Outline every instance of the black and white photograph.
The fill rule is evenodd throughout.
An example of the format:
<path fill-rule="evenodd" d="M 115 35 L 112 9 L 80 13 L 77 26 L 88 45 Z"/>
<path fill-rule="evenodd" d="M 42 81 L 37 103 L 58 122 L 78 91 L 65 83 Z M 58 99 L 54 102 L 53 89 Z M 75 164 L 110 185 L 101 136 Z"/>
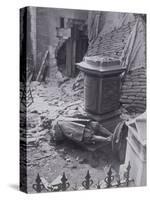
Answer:
<path fill-rule="evenodd" d="M 146 106 L 146 26 L 146 13 L 115 12 L 110 11 L 55 8 L 29 6 L 20 9 L 20 190 L 27 193 L 37 193 L 100 189 L 146 186 L 147 182 L 147 176 L 146 167 L 147 163 L 146 152 L 146 123 L 147 119 Z"/>

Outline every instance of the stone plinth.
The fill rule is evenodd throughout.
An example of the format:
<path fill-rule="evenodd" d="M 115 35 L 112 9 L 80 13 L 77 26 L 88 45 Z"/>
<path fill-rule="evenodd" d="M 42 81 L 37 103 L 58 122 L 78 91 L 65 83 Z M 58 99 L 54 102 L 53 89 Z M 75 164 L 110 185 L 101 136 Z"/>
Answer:
<path fill-rule="evenodd" d="M 114 117 L 114 115 L 119 114 L 118 110 L 119 110 L 120 88 L 120 75 L 125 69 L 120 67 L 120 60 L 112 58 L 104 57 L 102 58 L 98 56 L 94 56 L 92 57 L 85 57 L 83 62 L 79 63 L 77 63 L 78 68 L 85 73 L 84 85 L 85 109 L 88 112 L 97 120 L 100 121 L 104 119 L 104 120 L 108 118 Z"/>
<path fill-rule="evenodd" d="M 118 102 L 120 95 L 120 78 L 119 76 L 109 77 L 97 77 L 93 76 L 85 75 L 84 83 L 85 91 L 84 96 L 85 94 L 85 106 L 86 110 L 92 113 L 99 114 L 104 114 L 118 109 L 119 107 L 119 100 Z"/>
<path fill-rule="evenodd" d="M 130 177 L 133 179 L 136 186 L 145 186 L 146 184 L 146 115 L 145 113 L 143 114 L 132 121 L 129 121 L 128 124 L 129 129 L 127 141 L 127 149 L 125 161 L 125 166 L 130 160 L 131 166 L 131 173 Z"/>

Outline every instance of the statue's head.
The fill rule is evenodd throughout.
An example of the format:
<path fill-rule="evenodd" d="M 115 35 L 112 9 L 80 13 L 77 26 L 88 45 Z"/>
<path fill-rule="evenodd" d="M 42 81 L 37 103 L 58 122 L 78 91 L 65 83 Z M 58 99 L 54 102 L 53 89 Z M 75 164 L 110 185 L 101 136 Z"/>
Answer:
<path fill-rule="evenodd" d="M 91 122 L 91 126 L 94 130 L 98 130 L 99 128 L 99 122 L 95 121 L 93 121 Z"/>

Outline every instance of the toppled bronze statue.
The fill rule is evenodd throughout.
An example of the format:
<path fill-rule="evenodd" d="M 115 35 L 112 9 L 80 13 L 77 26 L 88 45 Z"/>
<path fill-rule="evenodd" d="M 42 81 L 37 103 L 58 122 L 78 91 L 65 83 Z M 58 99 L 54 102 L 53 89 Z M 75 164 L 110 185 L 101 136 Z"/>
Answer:
<path fill-rule="evenodd" d="M 69 120 L 67 119 L 63 119 L 57 121 L 54 127 L 54 137 L 55 141 L 62 141 L 66 138 L 67 138 L 83 146 L 89 150 L 94 151 L 108 144 L 112 146 L 112 150 L 114 154 L 118 157 L 119 161 L 123 162 L 125 158 L 126 146 L 126 139 L 128 132 L 128 128 L 125 122 L 124 121 L 119 123 L 118 124 L 115 129 L 113 133 L 111 132 L 103 126 L 98 122 L 85 119 L 73 119 Z"/>

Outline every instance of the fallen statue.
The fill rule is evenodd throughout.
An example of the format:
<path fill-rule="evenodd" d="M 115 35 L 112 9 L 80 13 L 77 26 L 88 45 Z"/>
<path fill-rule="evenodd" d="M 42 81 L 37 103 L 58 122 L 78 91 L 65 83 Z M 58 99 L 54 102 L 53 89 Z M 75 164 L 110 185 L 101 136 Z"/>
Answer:
<path fill-rule="evenodd" d="M 91 151 L 95 151 L 105 146 L 106 145 L 111 145 L 113 153 L 115 154 L 120 162 L 123 163 L 125 159 L 126 145 L 126 139 L 128 132 L 128 127 L 125 122 L 125 121 L 118 123 L 113 133 L 111 132 L 99 123 L 99 122 L 86 119 L 77 119 L 71 118 L 73 119 L 66 119 L 58 120 L 55 125 L 54 128 L 54 135 L 53 135 L 56 142 L 61 141 L 62 141 L 66 138 L 67 138 L 75 142 Z"/>

